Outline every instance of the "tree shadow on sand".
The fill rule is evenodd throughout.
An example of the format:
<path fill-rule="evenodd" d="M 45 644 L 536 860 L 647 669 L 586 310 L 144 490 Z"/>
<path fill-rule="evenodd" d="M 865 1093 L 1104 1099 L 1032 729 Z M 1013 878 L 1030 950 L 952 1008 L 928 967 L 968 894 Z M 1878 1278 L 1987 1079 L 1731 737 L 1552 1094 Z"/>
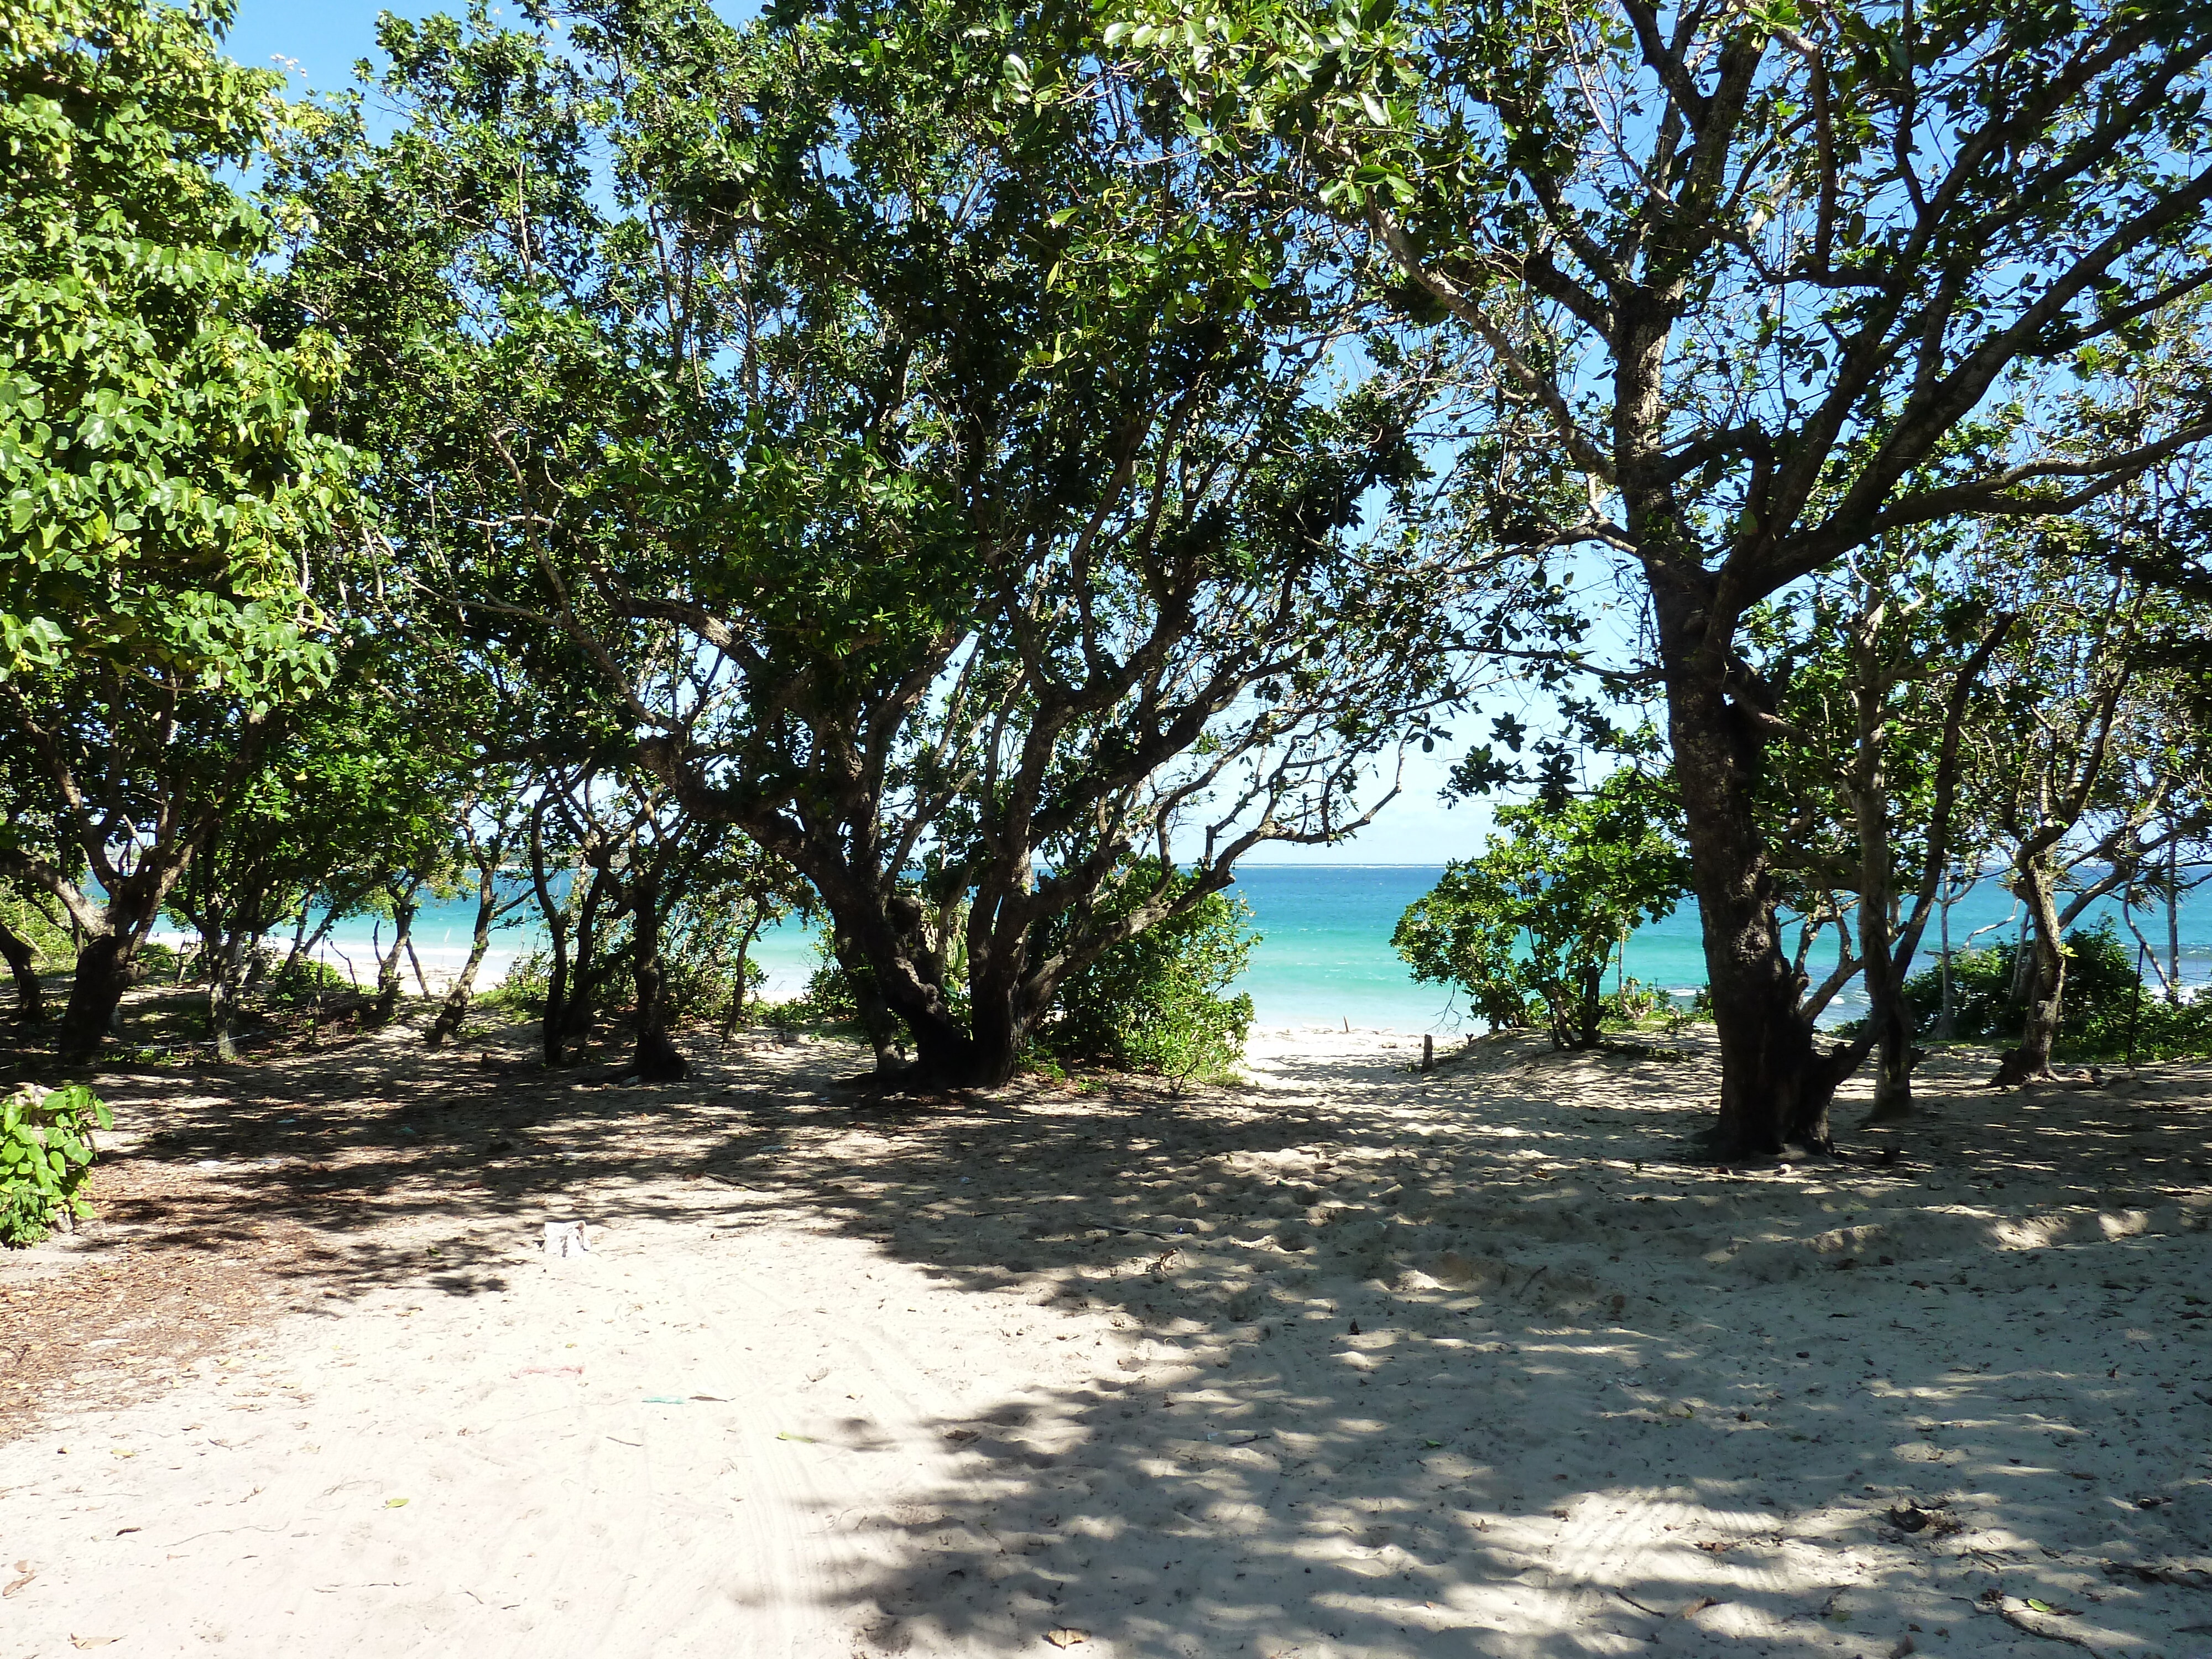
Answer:
<path fill-rule="evenodd" d="M 744 1227 L 799 1216 L 921 1267 L 945 1286 L 1105 1334 L 1088 1384 L 1040 1383 L 930 1431 L 954 1449 L 942 1486 L 818 1517 L 863 1651 L 1009 1652 L 1062 1632 L 1127 1654 L 1613 1653 L 1653 1642 L 1688 1650 L 1890 1652 L 1914 1625 L 2000 1650 L 2050 1632 L 2122 1651 L 2212 1613 L 2195 1581 L 2212 1528 L 2199 1455 L 2212 1419 L 2212 1352 L 2191 1297 L 2205 1284 L 2206 1077 L 2182 1068 L 2136 1096 L 1970 1094 L 1960 1073 L 1930 1089 L 1931 1115 L 1880 1138 L 1891 1159 L 1722 1171 L 1690 1161 L 1691 1099 L 1710 1063 L 1560 1058 L 1505 1044 L 1434 1075 L 1409 1074 L 1401 1054 L 1275 1063 L 1264 1089 L 1166 1093 L 1122 1082 L 912 1100 L 836 1086 L 843 1052 L 792 1047 L 700 1056 L 687 1084 L 625 1090 L 416 1048 L 400 1037 L 306 1060 L 214 1073 L 122 1159 L 110 1223 L 141 1250 L 224 1250 L 248 1228 L 294 1225 L 309 1243 L 270 1270 L 295 1292 L 350 1297 L 402 1281 L 465 1297 L 503 1287 L 516 1240 L 551 1214 Z M 2096 1318 L 2055 1329 L 2045 1289 L 2090 1271 L 2106 1301 Z M 857 1418 L 827 1430 L 808 1455 L 867 1458 L 883 1431 Z M 137 1163 L 194 1178 L 131 1196 Z M 110 1091 L 172 1093 L 175 1079 L 124 1076 Z"/>
<path fill-rule="evenodd" d="M 1093 1386 L 1026 1389 L 942 1431 L 960 1448 L 960 1478 L 878 1515 L 823 1516 L 849 1540 L 877 1650 L 1010 1651 L 1060 1631 L 1133 1653 L 1559 1654 L 1645 1645 L 1810 1653 L 1950 1631 L 2001 1646 L 2038 1637 L 2129 1648 L 2187 1623 L 2212 1509 L 2191 1458 L 2211 1418 L 2207 1350 L 2188 1297 L 2209 1257 L 2172 1194 L 2203 1192 L 2204 1079 L 2183 1079 L 2169 1099 L 1938 1096 L 1887 1162 L 1724 1172 L 1678 1162 L 1688 1123 L 1640 1066 L 1535 1057 L 1466 1080 L 1409 1079 L 1391 1058 L 1276 1076 L 1297 1104 L 1267 1110 L 1248 1097 L 1049 1099 L 915 1114 L 843 1137 L 836 1177 L 809 1194 L 818 1212 L 965 1290 L 1109 1314 L 1123 1340 Z M 2112 1316 L 2072 1333 L 2048 1329 L 2046 1285 L 2093 1261 Z"/>

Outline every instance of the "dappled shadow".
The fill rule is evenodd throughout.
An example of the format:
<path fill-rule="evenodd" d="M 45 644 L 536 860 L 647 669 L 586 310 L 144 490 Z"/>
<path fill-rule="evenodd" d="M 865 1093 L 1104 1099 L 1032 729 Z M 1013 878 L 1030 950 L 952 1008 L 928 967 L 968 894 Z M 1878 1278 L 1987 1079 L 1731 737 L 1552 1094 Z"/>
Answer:
<path fill-rule="evenodd" d="M 2199 1297 L 2209 1255 L 2179 1202 L 2204 1200 L 2209 1104 L 2201 1072 L 2132 1099 L 1930 1092 L 1931 1115 L 1853 1163 L 1720 1172 L 1683 1162 L 1682 1063 L 1519 1054 L 1422 1079 L 1383 1054 L 1348 1066 L 1317 1058 L 1274 1066 L 1275 1110 L 1240 1097 L 1087 1111 L 1040 1100 L 1017 1122 L 951 1120 L 845 1152 L 823 1205 L 851 1227 L 976 1291 L 1020 1280 L 1036 1299 L 1109 1312 L 1124 1334 L 1114 1373 L 1093 1387 L 1029 1392 L 961 1425 L 965 1477 L 896 1521 L 870 1586 L 882 1650 L 999 1651 L 1064 1629 L 1143 1653 L 1595 1653 L 1645 1643 L 1812 1651 L 1846 1638 L 2010 1641 L 2048 1626 L 2126 1645 L 2179 1627 L 2196 1589 L 2123 1571 L 2127 1562 L 2204 1566 L 2212 1505 L 2193 1458 L 2212 1419 Z M 2044 1294 L 2091 1255 L 2109 1302 L 2088 1327 L 2055 1330 Z M 1158 1236 L 1083 1229 L 1102 1218 Z"/>
<path fill-rule="evenodd" d="M 821 1547 L 845 1553 L 835 1593 L 866 1652 L 1009 1652 L 1060 1630 L 1125 1653 L 1555 1654 L 1643 1647 L 1887 1652 L 1910 1633 L 1924 1651 L 1988 1651 L 2050 1627 L 2119 1652 L 2212 1613 L 2190 1574 L 2212 1564 L 2212 1508 L 2197 1459 L 2212 1422 L 2212 1346 L 2204 1336 L 2212 1096 L 2203 1068 L 2162 1067 L 2112 1091 L 1995 1094 L 1967 1085 L 1984 1058 L 1931 1063 L 1926 1119 L 1859 1139 L 1849 1161 L 1713 1170 L 1689 1152 L 1712 1061 L 1552 1055 L 1517 1040 L 1485 1045 L 1422 1075 L 1406 1050 L 1290 1045 L 1255 1063 L 1255 1087 L 1189 1092 L 1099 1079 L 928 1100 L 837 1087 L 853 1054 L 825 1044 L 695 1052 L 689 1083 L 628 1090 L 423 1049 L 396 1034 L 324 1055 L 200 1073 L 110 1079 L 141 1131 L 107 1171 L 118 1190 L 85 1247 L 221 1255 L 250 1229 L 295 1228 L 300 1244 L 266 1268 L 290 1292 L 355 1297 L 400 1283 L 466 1299 L 502 1287 L 532 1229 L 549 1216 L 684 1223 L 708 1238 L 803 1218 L 1026 1317 L 1008 1340 L 1084 1346 L 1088 1379 L 1050 1376 L 927 1426 L 945 1474 L 819 1513 Z M 810 1426 L 823 1456 L 883 1458 L 892 1431 L 849 1408 Z"/>

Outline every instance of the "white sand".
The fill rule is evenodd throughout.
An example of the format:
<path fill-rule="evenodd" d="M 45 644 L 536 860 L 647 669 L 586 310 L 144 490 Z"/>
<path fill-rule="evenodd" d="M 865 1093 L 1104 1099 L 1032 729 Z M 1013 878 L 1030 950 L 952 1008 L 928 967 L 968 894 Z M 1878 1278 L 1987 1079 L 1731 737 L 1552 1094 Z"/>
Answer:
<path fill-rule="evenodd" d="M 2164 1067 L 2127 1091 L 1989 1093 L 1984 1060 L 1930 1062 L 1931 1117 L 1899 1134 L 1848 1136 L 1861 1162 L 1723 1174 L 1686 1161 L 1709 1064 L 1555 1057 L 1520 1039 L 1487 1044 L 1431 1079 L 1409 1073 L 1417 1040 L 1308 1032 L 1255 1040 L 1252 1087 L 1179 1100 L 1070 1091 L 896 1111 L 822 1085 L 854 1057 L 814 1046 L 729 1054 L 671 1091 L 550 1090 L 385 1042 L 289 1073 L 276 1066 L 143 1090 L 118 1167 L 193 1172 L 208 1216 L 237 1214 L 281 1181 L 326 1255 L 286 1264 L 270 1314 L 171 1374 L 149 1351 L 119 1407 L 48 1407 L 0 1453 L 0 1656 L 62 1655 L 112 1638 L 118 1654 L 957 1656 L 1048 1652 L 1055 1631 L 1091 1656 L 1742 1654 L 2212 1654 L 2212 1077 Z M 0 1288 L 97 1273 L 104 1253 L 198 1248 L 190 1190 L 158 1219 L 121 1216 L 0 1264 Z M 327 1113 L 329 1174 L 255 1161 L 289 1155 L 281 1112 Z M 593 1222 L 594 1255 L 548 1262 L 533 1248 L 547 1218 Z M 0 1312 L 0 1352 L 19 1360 L 35 1334 Z M 1909 1504 L 1932 1518 L 1908 1534 L 1884 1517 Z"/>

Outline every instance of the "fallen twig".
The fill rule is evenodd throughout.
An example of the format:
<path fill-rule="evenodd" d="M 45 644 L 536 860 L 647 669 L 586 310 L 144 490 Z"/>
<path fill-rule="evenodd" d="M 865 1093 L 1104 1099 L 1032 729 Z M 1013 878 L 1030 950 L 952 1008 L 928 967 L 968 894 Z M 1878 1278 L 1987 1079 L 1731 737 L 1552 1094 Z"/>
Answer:
<path fill-rule="evenodd" d="M 2212 1573 L 2201 1569 L 2178 1569 L 2107 1560 L 2102 1564 L 2105 1573 L 2111 1577 L 2133 1577 L 2142 1583 L 2153 1583 L 2212 1592 Z"/>
<path fill-rule="evenodd" d="M 1168 1243 L 1177 1243 L 1179 1236 L 1168 1234 L 1098 1218 L 1079 1218 L 1087 1225 L 1095 1229 L 1149 1237 Z M 1180 1242 L 1188 1242 L 1186 1237 Z"/>
<path fill-rule="evenodd" d="M 1975 1601 L 1954 1595 L 1952 1599 L 1963 1602 L 1979 1613 L 1995 1615 L 2011 1626 L 2033 1637 L 2075 1647 L 2092 1655 L 2094 1659 L 2102 1659 L 2097 1650 L 2082 1638 L 2033 1623 L 2003 1606 L 2002 1601 Z"/>

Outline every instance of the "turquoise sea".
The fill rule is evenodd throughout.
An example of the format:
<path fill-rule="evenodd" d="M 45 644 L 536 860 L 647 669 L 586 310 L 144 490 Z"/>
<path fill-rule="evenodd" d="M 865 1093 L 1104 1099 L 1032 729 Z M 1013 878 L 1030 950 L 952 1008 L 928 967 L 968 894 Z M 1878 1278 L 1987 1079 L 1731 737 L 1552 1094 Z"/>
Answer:
<path fill-rule="evenodd" d="M 1404 909 L 1433 886 L 1442 866 L 1247 866 L 1233 890 L 1250 907 L 1260 940 L 1242 988 L 1252 995 L 1260 1027 L 1335 1025 L 1448 1033 L 1470 1023 L 1447 988 L 1416 984 L 1389 946 L 1390 935 Z M 1646 984 L 1686 996 L 1705 979 L 1695 907 L 1687 902 L 1672 917 L 1639 931 L 1628 942 L 1623 971 Z M 473 920 L 472 902 L 458 902 L 426 907 L 415 925 L 418 954 L 431 975 L 457 966 L 465 955 Z M 2018 921 L 2011 896 L 1987 881 L 1953 907 L 1951 937 L 1958 948 L 1979 929 L 1984 945 L 2016 934 Z M 769 973 L 769 994 L 785 997 L 801 988 L 816 963 L 813 940 L 804 927 L 781 927 L 761 941 L 758 956 Z M 2182 975 L 2187 983 L 2212 981 L 2212 901 L 2201 895 L 2181 913 Z M 334 931 L 332 966 L 372 979 L 377 930 L 366 921 L 348 921 Z M 501 934 L 484 979 L 495 979 L 515 954 L 538 943 L 536 928 L 517 925 Z M 2137 913 L 2138 924 L 2155 946 L 2164 944 L 2163 910 Z M 1849 1018 L 1864 1005 L 1853 989 L 1830 1005 L 1828 1020 Z M 1938 939 L 1931 923 L 1921 963 L 1932 962 Z M 2091 915 L 2118 915 L 2117 905 L 2103 904 Z"/>

